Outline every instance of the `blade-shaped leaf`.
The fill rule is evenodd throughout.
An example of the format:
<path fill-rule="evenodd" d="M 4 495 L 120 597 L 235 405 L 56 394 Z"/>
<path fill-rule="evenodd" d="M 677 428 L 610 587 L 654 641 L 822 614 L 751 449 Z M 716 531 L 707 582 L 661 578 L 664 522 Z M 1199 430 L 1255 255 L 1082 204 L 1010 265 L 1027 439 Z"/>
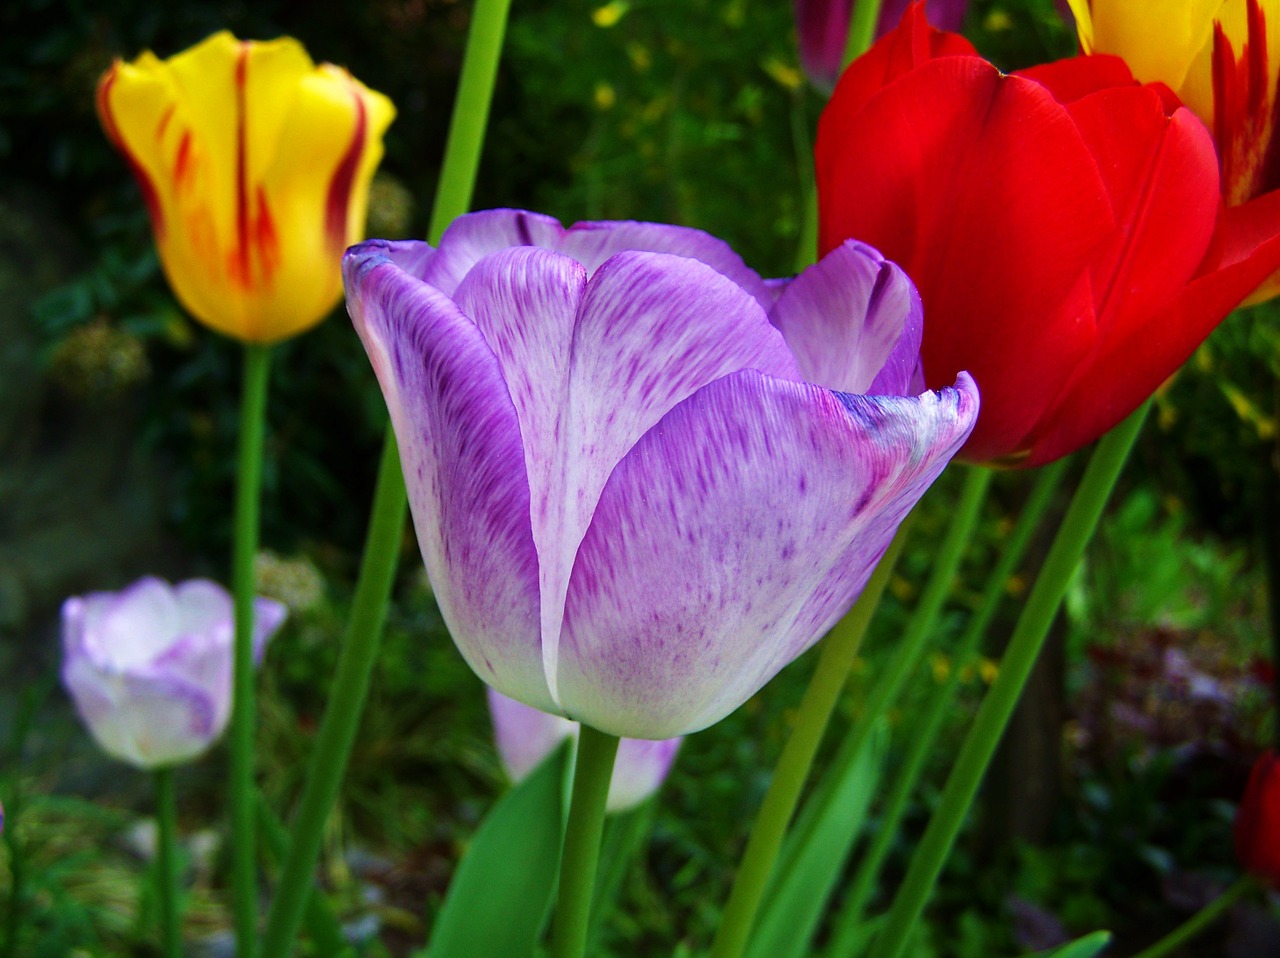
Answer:
<path fill-rule="evenodd" d="M 857 751 L 841 750 L 823 782 L 805 808 L 785 844 L 758 924 L 753 933 L 747 958 L 802 958 L 810 953 L 811 941 L 847 858 L 861 832 L 866 813 L 881 775 L 887 740 L 885 729 L 880 725 Z"/>
<path fill-rule="evenodd" d="M 1112 935 L 1106 931 L 1097 931 L 1074 941 L 1048 950 L 1037 953 L 1027 958 L 1094 958 L 1098 955 L 1109 945 Z"/>
<path fill-rule="evenodd" d="M 455 873 L 436 920 L 425 954 L 432 958 L 528 958 L 532 956 L 556 887 L 562 836 L 562 789 L 567 751 L 563 746 L 495 804 L 476 832 Z"/>

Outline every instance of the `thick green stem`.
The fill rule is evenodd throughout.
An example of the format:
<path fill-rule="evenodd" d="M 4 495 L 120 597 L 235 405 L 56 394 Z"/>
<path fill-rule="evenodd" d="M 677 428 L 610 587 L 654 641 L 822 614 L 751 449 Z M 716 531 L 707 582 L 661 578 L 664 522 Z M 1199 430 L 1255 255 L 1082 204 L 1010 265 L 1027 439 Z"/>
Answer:
<path fill-rule="evenodd" d="M 882 7 L 882 0 L 856 0 L 852 13 L 844 60 L 846 66 L 869 49 L 873 42 Z"/>
<path fill-rule="evenodd" d="M 911 517 L 907 517 L 851 610 L 823 641 L 819 661 L 798 710 L 796 722 L 776 766 L 773 777 L 754 824 L 709 958 L 740 958 L 746 946 L 781 845 L 818 748 L 869 625 L 907 537 Z"/>
<path fill-rule="evenodd" d="M 581 958 L 585 953 L 592 897 L 595 886 L 608 792 L 619 739 L 583 725 L 579 736 L 570 809 L 565 835 L 551 953 L 553 958 Z"/>
<path fill-rule="evenodd" d="M 1133 958 L 1165 958 L 1218 919 L 1242 896 L 1258 887 L 1256 879 L 1251 875 L 1246 874 L 1240 878 L 1215 899 L 1209 903 L 1180 926 L 1138 954 Z"/>
<path fill-rule="evenodd" d="M 881 815 L 878 827 L 850 885 L 832 934 L 827 954 L 831 958 L 852 956 L 859 938 L 863 911 L 873 891 L 883 862 L 897 835 L 897 831 L 939 731 L 959 689 L 962 667 L 974 657 L 1005 592 L 1008 581 L 1020 562 L 1031 539 L 1061 482 L 1069 460 L 1063 459 L 1041 470 L 1011 534 L 1002 544 L 999 559 L 989 578 L 978 606 L 952 656 L 953 671 L 944 689 L 932 696 L 926 718 L 910 732 L 911 745 Z"/>
<path fill-rule="evenodd" d="M 351 614 L 325 715 L 317 739 L 277 892 L 270 909 L 261 948 L 263 956 L 287 956 L 300 926 L 312 874 L 319 856 L 324 821 L 336 800 L 366 697 L 372 669 L 379 649 L 405 522 L 406 493 L 394 434 L 388 425 L 371 517 Z M 511 0 L 476 0 L 429 229 L 429 241 L 437 243 L 446 226 L 470 207 Z"/>
<path fill-rule="evenodd" d="M 235 638 L 233 664 L 233 699 L 230 740 L 230 793 L 233 911 L 238 954 L 252 955 L 257 929 L 256 843 L 254 801 L 254 748 L 256 705 L 254 693 L 253 630 L 254 606 L 254 559 L 258 547 L 260 499 L 267 391 L 270 365 L 270 346 L 246 343 L 244 356 L 233 547 L 232 588 L 234 599 Z"/>
<path fill-rule="evenodd" d="M 1092 457 L 1011 637 L 996 679 L 985 698 L 944 789 L 941 800 L 916 851 L 871 954 L 873 958 L 898 958 L 921 914 L 971 806 L 974 797 L 1043 644 L 1073 572 L 1092 534 L 1150 407 L 1150 401 L 1101 440 Z"/>
<path fill-rule="evenodd" d="M 182 954 L 177 858 L 176 853 L 176 804 L 173 768 L 165 767 L 154 771 L 158 830 L 157 837 L 157 853 L 154 873 L 160 917 L 162 953 L 166 958 L 181 958 Z"/>

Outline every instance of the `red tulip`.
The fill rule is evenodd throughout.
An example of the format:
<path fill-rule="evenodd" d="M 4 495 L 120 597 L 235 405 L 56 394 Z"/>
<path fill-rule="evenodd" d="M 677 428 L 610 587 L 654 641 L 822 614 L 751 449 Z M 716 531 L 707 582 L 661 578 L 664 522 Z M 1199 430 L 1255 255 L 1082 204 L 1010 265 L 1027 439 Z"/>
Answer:
<path fill-rule="evenodd" d="M 1118 57 L 1077 57 L 1008 76 L 977 55 L 964 38 L 930 28 L 916 3 L 900 25 L 846 71 L 820 121 L 816 155 L 822 251 L 851 236 L 873 245 L 906 269 L 918 286 L 926 312 L 922 360 L 929 385 L 949 384 L 960 370 L 970 370 L 984 398 L 979 422 L 961 455 L 971 461 L 1027 466 L 1048 463 L 1093 440 L 1125 418 L 1180 366 L 1214 327 L 1280 263 L 1280 192 L 1228 209 L 1220 196 L 1217 159 L 1208 130 L 1162 84 L 1139 85 Z"/>
<path fill-rule="evenodd" d="M 1236 817 L 1234 835 L 1237 858 L 1244 869 L 1264 879 L 1276 888 L 1280 888 L 1280 756 L 1269 750 L 1261 756 L 1254 765 Z"/>

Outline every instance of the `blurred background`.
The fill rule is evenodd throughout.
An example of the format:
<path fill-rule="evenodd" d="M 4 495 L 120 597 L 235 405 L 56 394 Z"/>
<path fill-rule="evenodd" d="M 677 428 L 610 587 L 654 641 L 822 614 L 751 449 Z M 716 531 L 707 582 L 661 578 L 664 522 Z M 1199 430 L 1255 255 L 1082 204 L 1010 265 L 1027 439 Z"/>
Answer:
<path fill-rule="evenodd" d="M 120 587 L 145 573 L 227 579 L 239 364 L 237 348 L 187 320 L 163 283 L 138 190 L 94 118 L 93 86 L 114 57 L 175 53 L 219 29 L 262 40 L 287 33 L 394 99 L 399 111 L 371 200 L 369 236 L 424 235 L 470 9 L 456 0 L 370 0 L 360 3 L 7 0 L 0 8 L 0 794 L 11 819 L 0 848 L 0 956 L 146 955 L 150 906 L 136 891 L 149 849 L 149 782 L 100 756 L 80 727 L 59 684 L 58 605 L 69 594 Z M 918 940 L 915 954 L 978 958 L 1043 948 L 1099 927 L 1117 932 L 1116 954 L 1129 954 L 1186 917 L 1234 878 L 1229 822 L 1253 756 L 1275 738 L 1268 569 L 1276 569 L 1278 315 L 1266 307 L 1233 315 L 1166 388 L 1077 579 L 1048 652 Z M 800 236 L 812 136 L 823 101 L 799 71 L 789 0 L 515 0 L 475 205 L 535 208 L 564 220 L 627 218 L 690 224 L 722 236 L 764 275 L 791 273 Z M 409 534 L 395 604 L 354 764 L 327 842 L 322 875 L 338 909 L 371 955 L 406 955 L 420 945 L 468 834 L 503 787 L 479 684 L 449 644 Z M 261 775 L 268 798 L 281 810 L 296 796 L 337 653 L 364 530 L 386 413 L 363 352 L 343 314 L 278 349 L 272 374 L 259 587 L 294 610 L 261 671 Z M 652 843 L 623 885 L 620 915 L 606 931 L 603 955 L 675 956 L 707 947 L 736 862 L 812 662 L 804 658 L 728 720 L 688 741 L 653 815 Z M 193 877 L 186 933 L 227 955 L 220 749 L 178 775 L 181 822 Z M 965 33 L 1005 70 L 1071 54 L 1076 42 L 1051 0 L 974 0 Z M 947 651 L 1029 486 L 1026 474 L 1002 474 L 935 650 L 919 666 L 903 716 L 958 668 Z M 952 469 L 929 496 L 858 675 L 872 683 L 922 582 L 960 477 Z M 1186 956 L 1272 956 L 1280 929 L 1260 906 L 1243 904 Z M 970 674 L 947 736 L 957 743 L 999 657 L 998 639 Z M 907 831 L 922 829 L 946 768 L 940 755 Z M 1009 582 L 1002 636 L 1039 558 Z M 887 881 L 902 875 L 908 846 L 895 850 Z M 843 709 L 855 715 L 862 697 L 852 688 Z"/>

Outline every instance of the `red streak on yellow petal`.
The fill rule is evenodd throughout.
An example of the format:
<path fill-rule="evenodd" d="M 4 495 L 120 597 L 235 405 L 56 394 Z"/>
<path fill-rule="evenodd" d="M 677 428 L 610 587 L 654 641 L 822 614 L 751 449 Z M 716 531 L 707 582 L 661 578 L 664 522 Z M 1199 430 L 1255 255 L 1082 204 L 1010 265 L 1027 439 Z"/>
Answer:
<path fill-rule="evenodd" d="M 1238 56 L 1220 23 L 1215 23 L 1213 43 L 1212 72 L 1214 95 L 1214 135 L 1219 147 L 1224 191 L 1229 204 L 1237 205 L 1280 185 L 1280 153 L 1276 150 L 1277 112 L 1277 92 L 1271 78 L 1270 57 L 1267 42 L 1265 14 L 1257 0 L 1249 0 L 1247 12 L 1247 35 Z"/>
<path fill-rule="evenodd" d="M 121 136 L 110 109 L 110 90 L 116 79 L 118 60 L 99 82 L 96 94 L 96 105 L 98 114 L 109 139 L 124 157 L 137 182 L 152 223 L 157 241 L 163 237 L 165 224 L 157 190 L 151 178 Z"/>
<path fill-rule="evenodd" d="M 190 130 L 186 130 L 182 134 L 175 160 L 174 173 L 175 186 L 180 190 L 186 185 L 193 170 L 192 157 L 192 139 Z"/>
<path fill-rule="evenodd" d="M 167 130 L 168 126 L 176 112 L 176 104 L 172 104 L 166 109 L 157 127 L 155 135 L 158 142 L 162 140 Z"/>
<path fill-rule="evenodd" d="M 253 238 L 258 261 L 264 281 L 268 282 L 281 263 L 279 236 L 267 200 L 265 189 L 259 185 L 256 195 L 256 208 L 253 226 Z"/>
<path fill-rule="evenodd" d="M 247 68 L 250 47 L 248 42 L 242 42 L 235 68 L 236 118 L 236 151 L 235 208 L 236 243 L 232 254 L 229 271 L 232 279 L 246 289 L 252 287 L 253 279 L 251 267 L 249 208 L 247 176 L 247 121 L 245 95 Z"/>
<path fill-rule="evenodd" d="M 347 235 L 348 210 L 354 182 L 365 147 L 367 128 L 367 110 L 356 83 L 348 76 L 348 83 L 355 107 L 355 123 L 351 142 L 334 172 L 326 200 L 326 236 L 332 255 L 339 256 L 348 244 Z"/>

